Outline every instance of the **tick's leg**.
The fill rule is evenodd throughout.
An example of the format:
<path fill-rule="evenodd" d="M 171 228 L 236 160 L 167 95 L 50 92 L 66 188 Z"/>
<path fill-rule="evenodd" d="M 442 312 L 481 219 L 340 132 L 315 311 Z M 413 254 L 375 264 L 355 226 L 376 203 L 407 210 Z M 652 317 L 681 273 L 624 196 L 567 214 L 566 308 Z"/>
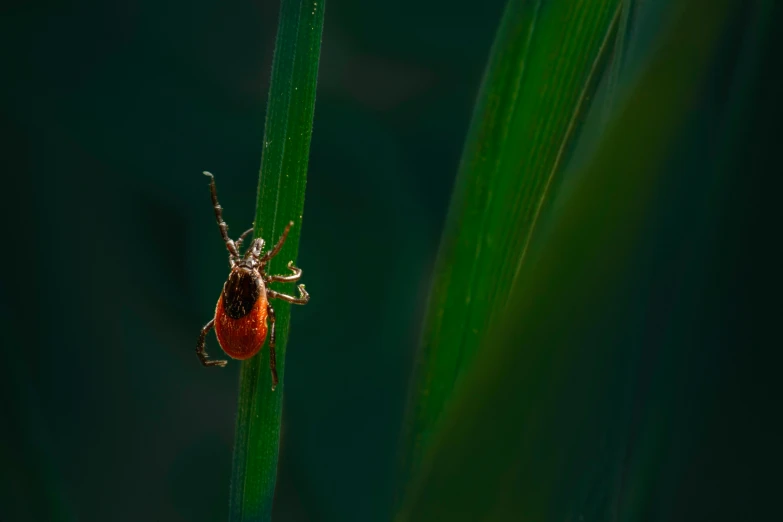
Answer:
<path fill-rule="evenodd" d="M 273 257 L 278 254 L 284 243 L 290 230 L 294 223 L 293 221 L 289 221 L 289 222 L 286 226 L 280 239 L 273 249 L 268 252 L 261 260 L 263 262 L 267 261 Z"/>
<path fill-rule="evenodd" d="M 236 248 L 239 253 L 242 244 L 248 235 L 253 232 L 253 228 L 251 228 L 242 233 L 242 234 L 239 238 L 235 243 Z"/>
<path fill-rule="evenodd" d="M 209 360 L 205 347 L 205 342 L 207 334 L 214 327 L 214 319 L 212 319 L 202 328 L 197 345 L 196 352 L 202 364 L 206 367 L 212 366 L 223 367 L 227 364 L 227 360 Z"/>
<path fill-rule="evenodd" d="M 305 290 L 305 288 L 303 284 L 298 285 L 299 294 L 298 298 L 277 292 L 271 289 L 267 289 L 267 293 L 268 297 L 280 299 L 288 302 L 294 304 L 305 305 L 309 300 L 309 294 Z"/>
<path fill-rule="evenodd" d="M 298 268 L 293 265 L 293 261 L 290 261 L 287 266 L 293 273 L 290 275 L 285 276 L 279 275 L 275 275 L 269 276 L 268 280 L 271 282 L 294 282 L 299 280 L 301 276 L 302 271 Z"/>
<path fill-rule="evenodd" d="M 210 185 L 210 191 L 216 220 L 220 229 L 221 235 L 231 256 L 238 258 L 239 256 L 236 246 L 233 240 L 230 239 L 228 235 L 228 227 L 222 217 L 222 208 L 218 202 L 214 177 L 211 173 L 205 171 L 203 174 L 211 178 Z M 232 261 L 232 267 L 233 265 L 233 259 Z"/>
<path fill-rule="evenodd" d="M 276 367 L 276 353 L 275 349 L 276 343 L 276 319 L 273 307 L 269 304 L 267 304 L 267 310 L 270 321 L 270 337 L 269 346 L 270 368 L 272 381 L 272 385 L 271 389 L 274 391 L 278 383 L 278 377 Z"/>

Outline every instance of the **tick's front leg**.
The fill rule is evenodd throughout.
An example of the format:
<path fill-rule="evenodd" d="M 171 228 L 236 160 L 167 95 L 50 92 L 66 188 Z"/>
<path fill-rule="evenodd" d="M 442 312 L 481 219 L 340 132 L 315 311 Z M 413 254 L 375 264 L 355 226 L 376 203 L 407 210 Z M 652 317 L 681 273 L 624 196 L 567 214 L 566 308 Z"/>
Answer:
<path fill-rule="evenodd" d="M 253 228 L 251 228 L 242 233 L 242 234 L 239 238 L 239 239 L 235 241 L 235 246 L 238 252 L 239 252 L 242 245 L 246 238 L 253 232 Z"/>

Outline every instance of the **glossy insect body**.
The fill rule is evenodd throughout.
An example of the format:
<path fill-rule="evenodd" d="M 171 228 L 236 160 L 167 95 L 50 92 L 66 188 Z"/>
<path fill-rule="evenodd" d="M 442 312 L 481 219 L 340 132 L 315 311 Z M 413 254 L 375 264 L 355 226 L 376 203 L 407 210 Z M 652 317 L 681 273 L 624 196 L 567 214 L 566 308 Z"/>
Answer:
<path fill-rule="evenodd" d="M 267 332 L 268 301 L 266 295 L 265 285 L 262 278 L 257 277 L 255 273 L 245 268 L 235 267 L 230 274 L 218 301 L 215 313 L 215 330 L 219 343 L 225 352 L 232 358 L 241 360 L 248 359 L 260 351 L 266 338 Z"/>
<path fill-rule="evenodd" d="M 276 246 L 262 256 L 264 241 L 260 238 L 254 240 L 245 254 L 240 256 L 240 245 L 252 230 L 248 230 L 235 242 L 228 237 L 227 226 L 222 218 L 222 208 L 218 203 L 214 178 L 210 173 L 205 172 L 211 179 L 210 186 L 215 215 L 224 241 L 229 252 L 231 271 L 218 300 L 214 318 L 202 328 L 196 350 L 202 365 L 224 367 L 228 361 L 209 359 L 205 346 L 206 335 L 214 327 L 219 342 L 225 353 L 235 359 L 244 360 L 252 357 L 261 350 L 267 335 L 267 318 L 270 322 L 269 331 L 270 369 L 272 377 L 272 389 L 274 390 L 278 382 L 276 367 L 275 340 L 275 312 L 268 299 L 279 299 L 295 304 L 306 304 L 310 298 L 302 284 L 298 285 L 299 298 L 273 291 L 268 284 L 275 282 L 294 282 L 300 279 L 302 271 L 289 262 L 290 276 L 268 275 L 265 268 L 269 260 L 279 253 L 293 224 L 289 222 Z"/>

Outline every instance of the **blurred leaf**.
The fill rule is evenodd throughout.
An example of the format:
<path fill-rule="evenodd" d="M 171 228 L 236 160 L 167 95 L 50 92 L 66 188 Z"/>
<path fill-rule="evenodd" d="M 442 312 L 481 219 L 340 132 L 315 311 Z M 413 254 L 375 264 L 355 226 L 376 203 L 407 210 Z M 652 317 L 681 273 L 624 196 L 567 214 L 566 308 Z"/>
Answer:
<path fill-rule="evenodd" d="M 269 273 L 285 273 L 288 260 L 296 260 L 302 223 L 305 189 L 313 117 L 325 0 L 282 0 L 267 110 L 254 233 L 255 237 L 264 237 L 269 245 L 277 241 L 289 220 L 295 223 L 282 250 L 269 264 Z M 284 382 L 286 349 L 290 318 L 290 304 L 276 300 L 278 388 L 272 392 L 267 350 L 242 363 L 230 503 L 230 521 L 270 520 L 276 480 Z"/>
<path fill-rule="evenodd" d="M 638 325 L 650 320 L 630 297 L 646 283 L 634 270 L 650 268 L 647 234 L 656 211 L 661 209 L 669 146 L 682 131 L 699 89 L 704 87 L 733 3 L 729 1 L 692 0 L 678 6 L 678 15 L 608 127 L 603 140 L 554 216 L 550 228 L 522 269 L 514 287 L 507 317 L 482 346 L 472 372 L 461 382 L 397 520 L 623 520 L 620 497 L 644 494 L 641 482 L 633 490 L 623 483 L 627 418 L 634 409 L 627 391 L 635 345 L 648 342 Z M 658 342 L 672 341 L 668 334 L 654 329 Z"/>
<path fill-rule="evenodd" d="M 477 102 L 463 155 L 439 253 L 409 407 L 407 431 L 403 445 L 403 482 L 416 472 L 433 431 L 460 375 L 469 368 L 489 325 L 505 307 L 512 286 L 524 262 L 538 220 L 559 183 L 564 162 L 610 54 L 620 12 L 620 0 L 548 1 L 509 0 L 498 30 Z"/>

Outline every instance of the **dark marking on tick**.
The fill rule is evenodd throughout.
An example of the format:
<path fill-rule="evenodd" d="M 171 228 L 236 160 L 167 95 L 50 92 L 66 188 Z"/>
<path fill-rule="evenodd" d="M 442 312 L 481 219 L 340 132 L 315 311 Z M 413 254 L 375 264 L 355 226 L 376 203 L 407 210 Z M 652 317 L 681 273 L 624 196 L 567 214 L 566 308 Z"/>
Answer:
<path fill-rule="evenodd" d="M 261 285 L 257 274 L 250 270 L 240 267 L 235 267 L 230 274 L 223 288 L 223 296 L 226 315 L 233 319 L 238 319 L 243 317 L 250 313 L 258 299 L 264 290 Z"/>

